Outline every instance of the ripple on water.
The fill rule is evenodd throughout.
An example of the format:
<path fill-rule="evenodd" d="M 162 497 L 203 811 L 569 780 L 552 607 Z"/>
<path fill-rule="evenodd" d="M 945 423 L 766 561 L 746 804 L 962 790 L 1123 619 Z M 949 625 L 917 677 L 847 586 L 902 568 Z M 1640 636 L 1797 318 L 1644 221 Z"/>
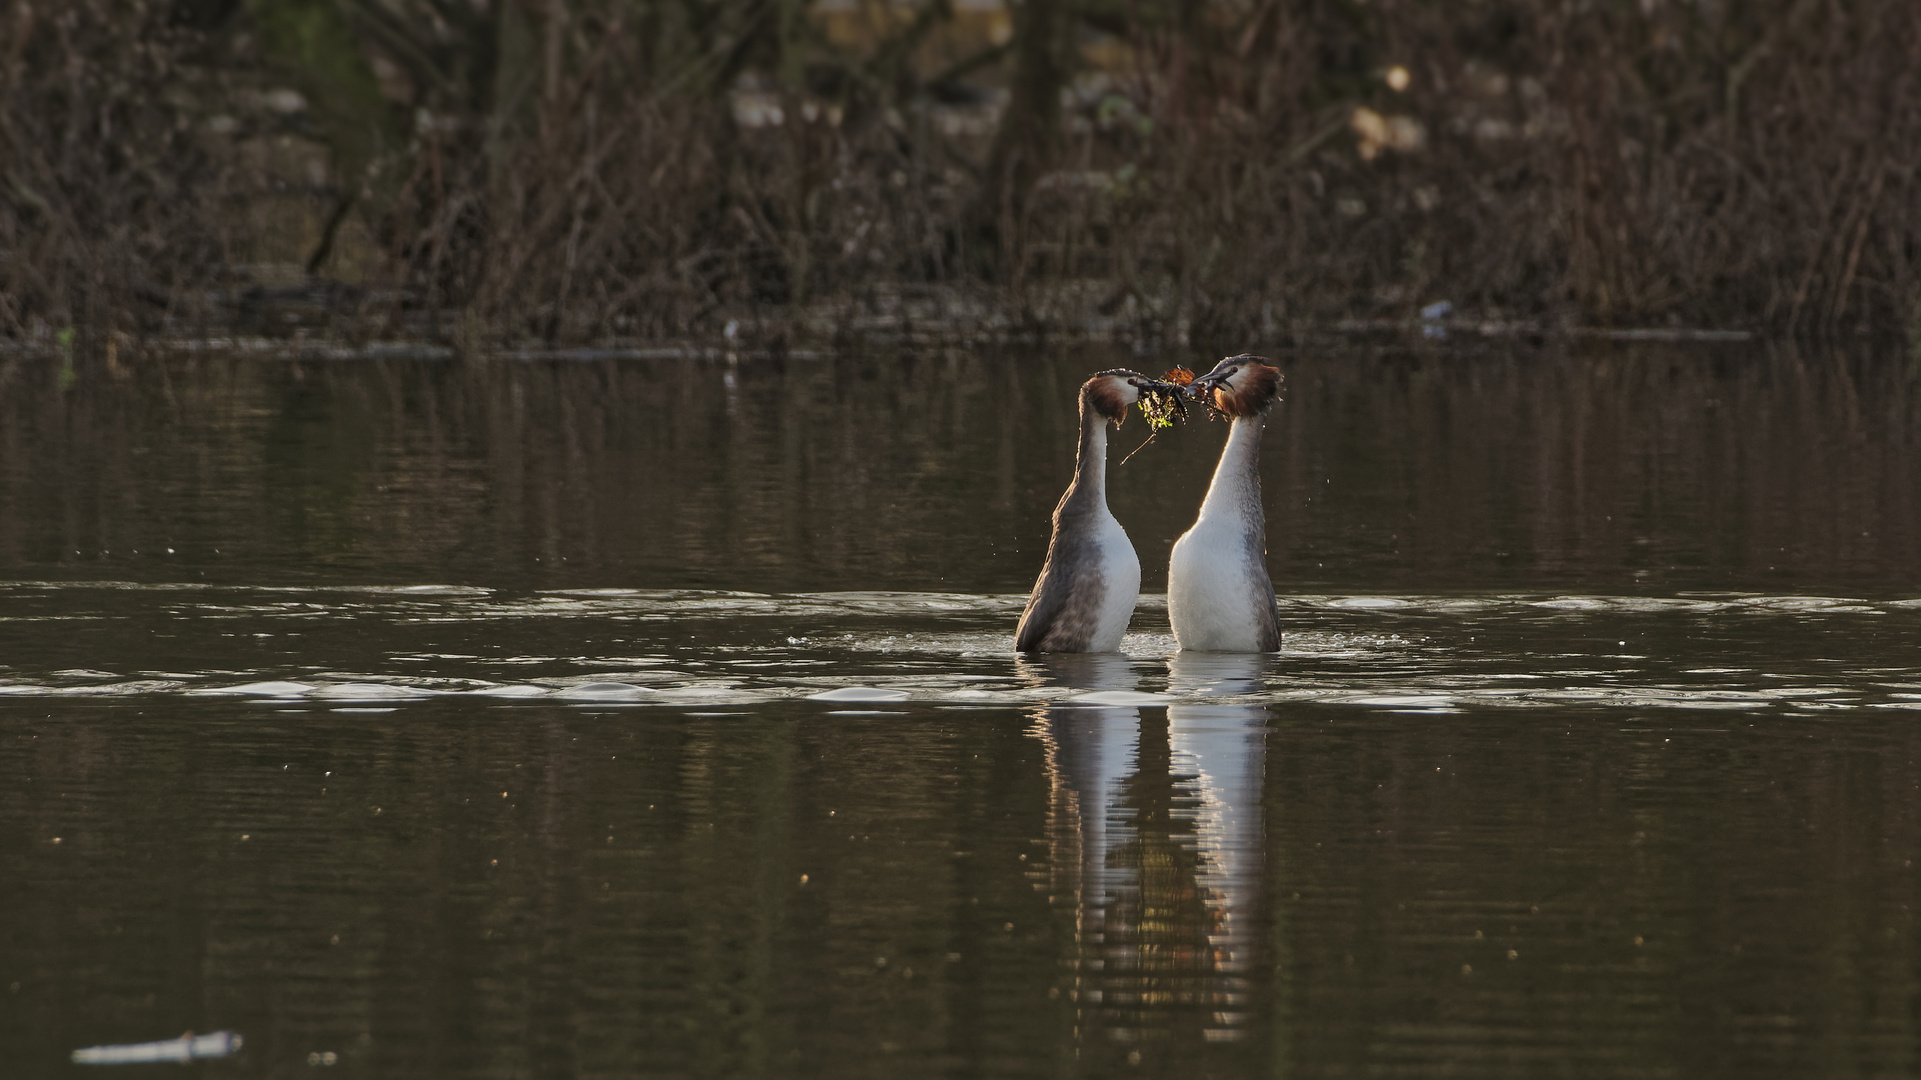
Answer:
<path fill-rule="evenodd" d="M 1372 706 L 1386 708 L 1414 708 L 1427 709 L 1451 707 L 1459 703 L 1455 697 L 1445 695 L 1397 694 L 1381 694 L 1332 697 L 1323 700 L 1355 705 Z"/>
<path fill-rule="evenodd" d="M 554 692 L 546 687 L 527 684 L 507 684 L 471 689 L 463 692 L 469 695 L 516 699 L 547 697 Z"/>
<path fill-rule="evenodd" d="M 429 697 L 438 692 L 425 688 L 380 682 L 345 682 L 319 685 L 310 696 L 319 699 L 377 701 L 407 700 Z"/>
<path fill-rule="evenodd" d="M 139 586 L 124 583 L 44 586 L 15 583 L 0 588 L 23 608 L 7 617 L 139 622 L 128 594 L 152 593 L 150 619 L 170 632 L 165 655 L 102 655 L 81 666 L 48 635 L 47 655 L 63 660 L 36 666 L 16 647 L 0 683 L 5 697 L 130 697 L 178 694 L 408 705 L 449 695 L 497 700 L 747 705 L 786 699 L 948 703 L 957 707 L 1024 707 L 1053 702 L 1140 708 L 1202 700 L 1172 676 L 1179 648 L 1165 628 L 1164 597 L 1144 596 L 1115 671 L 1065 676 L 1047 662 L 1013 656 L 1011 630 L 1023 596 L 865 592 L 780 595 L 719 591 L 568 590 L 512 599 L 479 587 L 431 585 L 351 589 Z M 1250 667 L 1238 704 L 1322 703 L 1367 708 L 1553 708 L 1576 704 L 1623 708 L 1742 709 L 1915 708 L 1906 690 L 1921 689 L 1921 664 L 1903 648 L 1841 661 L 1811 655 L 1815 640 L 1837 652 L 1848 628 L 1874 618 L 1877 642 L 1921 639 L 1921 601 L 1727 593 L 1658 597 L 1543 595 L 1282 597 L 1283 651 Z M 274 629 L 268 650 L 299 676 L 237 666 L 233 641 L 256 638 L 255 626 Z M 218 655 L 223 667 L 182 671 L 182 657 Z M 371 646 L 382 659 L 342 663 Z"/>
<path fill-rule="evenodd" d="M 1122 690 L 1103 690 L 1073 695 L 1066 699 L 1069 704 L 1091 706 L 1130 707 L 1164 707 L 1183 699 L 1178 695 Z"/>
<path fill-rule="evenodd" d="M 233 686 L 217 687 L 197 687 L 187 691 L 192 694 L 279 697 L 292 697 L 306 695 L 317 689 L 314 684 L 286 681 L 260 681 Z"/>
<path fill-rule="evenodd" d="M 486 597 L 492 595 L 490 590 L 476 587 L 426 584 L 420 585 L 389 587 L 368 587 L 367 592 L 378 595 L 383 593 L 400 596 L 469 597 Z"/>
<path fill-rule="evenodd" d="M 1371 596 L 1336 597 L 1323 601 L 1320 606 L 1344 610 L 1387 610 L 1402 609 L 1414 606 L 1412 601 L 1393 597 Z"/>
<path fill-rule="evenodd" d="M 654 689 L 624 682 L 599 681 L 570 685 L 555 691 L 553 697 L 572 700 L 637 700 L 657 694 Z"/>
<path fill-rule="evenodd" d="M 910 695 L 905 691 L 862 686 L 848 686 L 830 690 L 807 694 L 807 700 L 830 702 L 893 702 L 906 700 Z"/>

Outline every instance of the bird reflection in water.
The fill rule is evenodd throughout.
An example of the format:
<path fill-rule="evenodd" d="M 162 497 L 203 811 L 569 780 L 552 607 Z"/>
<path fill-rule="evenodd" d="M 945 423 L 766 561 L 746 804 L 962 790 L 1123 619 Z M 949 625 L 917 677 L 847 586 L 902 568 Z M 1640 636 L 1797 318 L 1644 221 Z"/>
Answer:
<path fill-rule="evenodd" d="M 1253 1029 L 1252 972 L 1259 960 L 1263 830 L 1262 797 L 1267 710 L 1232 698 L 1262 688 L 1261 655 L 1181 653 L 1169 661 L 1169 692 L 1182 703 L 1147 708 L 1057 703 L 1036 710 L 1033 732 L 1044 744 L 1052 789 L 1049 814 L 1050 890 L 1058 909 L 1073 918 L 1073 951 L 1062 990 L 1072 1003 L 1075 1040 L 1084 1061 L 1189 1054 L 1200 1044 L 1234 1043 Z M 1049 656 L 1021 662 L 1025 674 L 1036 683 L 1096 691 L 1137 690 L 1140 672 L 1125 655 Z"/>

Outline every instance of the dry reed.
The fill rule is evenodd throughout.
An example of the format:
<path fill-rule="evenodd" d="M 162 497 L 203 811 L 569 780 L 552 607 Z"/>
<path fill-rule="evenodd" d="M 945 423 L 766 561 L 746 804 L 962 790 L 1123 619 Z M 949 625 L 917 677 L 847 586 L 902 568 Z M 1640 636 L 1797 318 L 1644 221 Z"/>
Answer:
<path fill-rule="evenodd" d="M 1476 316 L 1553 325 L 1679 323 L 1819 332 L 1921 331 L 1921 95 L 1921 7 L 1899 0 L 1564 5 L 1545 0 L 1154 5 L 1071 13 L 1056 0 L 1027 0 L 1011 42 L 949 62 L 956 13 L 931 3 L 850 44 L 774 5 L 572 0 L 471 16 L 440 0 L 348 5 L 331 38 L 305 23 L 301 69 L 263 6 L 228 1 L 16 0 L 0 38 L 8 70 L 0 110 L 0 333 L 187 331 L 246 315 L 256 262 L 306 263 L 318 277 L 293 284 L 336 333 L 504 341 L 595 341 L 712 335 L 731 322 L 764 334 L 927 321 L 959 331 L 1005 325 L 1242 339 L 1356 316 L 1402 318 L 1439 299 Z M 231 101 L 281 82 L 304 88 L 304 109 L 234 118 Z M 323 164 L 304 173 L 261 147 L 312 146 Z M 305 199 L 298 223 L 258 207 Z M 452 44 L 410 30 L 434 16 Z M 331 60 L 308 55 L 327 39 L 349 50 Z M 1010 86 L 1012 105 L 995 117 L 994 85 Z"/>

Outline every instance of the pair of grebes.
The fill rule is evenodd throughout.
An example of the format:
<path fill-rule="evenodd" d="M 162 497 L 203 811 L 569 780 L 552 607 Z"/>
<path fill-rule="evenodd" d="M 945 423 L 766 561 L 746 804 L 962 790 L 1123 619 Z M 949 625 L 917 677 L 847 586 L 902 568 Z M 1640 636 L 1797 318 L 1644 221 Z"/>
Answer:
<path fill-rule="evenodd" d="M 1176 642 L 1184 652 L 1274 652 L 1280 647 L 1277 601 L 1265 561 L 1264 519 L 1258 473 L 1258 450 L 1266 412 L 1278 395 L 1282 376 L 1265 358 L 1245 355 L 1224 359 L 1211 371 L 1180 388 L 1124 368 L 1097 373 L 1079 388 L 1080 434 L 1074 478 L 1056 508 L 1046 560 L 1017 629 L 1016 648 L 1022 652 L 1116 652 L 1139 596 L 1140 561 L 1123 528 L 1108 509 L 1105 488 L 1107 425 L 1120 423 L 1144 391 L 1153 395 L 1177 394 L 1209 402 L 1214 410 L 1231 418 L 1230 434 L 1195 523 L 1174 543 L 1169 566 L 1168 612 Z"/>

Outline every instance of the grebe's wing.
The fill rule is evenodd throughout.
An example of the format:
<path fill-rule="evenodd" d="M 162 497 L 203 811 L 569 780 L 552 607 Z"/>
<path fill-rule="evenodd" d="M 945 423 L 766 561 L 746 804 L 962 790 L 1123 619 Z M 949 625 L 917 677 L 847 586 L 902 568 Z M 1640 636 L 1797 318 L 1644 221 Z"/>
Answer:
<path fill-rule="evenodd" d="M 1031 595 L 1017 630 L 1016 650 L 1022 652 L 1087 652 L 1098 627 L 1103 595 L 1103 582 L 1098 572 L 1085 569 L 1071 572 L 1072 558 L 1060 558 L 1061 551 L 1051 552 Z"/>
<path fill-rule="evenodd" d="M 1057 642 L 1050 642 L 1061 623 L 1063 614 L 1069 607 L 1071 588 L 1070 575 L 1061 572 L 1054 559 L 1050 557 L 1037 580 L 1025 607 L 1017 629 L 1016 652 L 1075 651 L 1062 649 Z"/>

